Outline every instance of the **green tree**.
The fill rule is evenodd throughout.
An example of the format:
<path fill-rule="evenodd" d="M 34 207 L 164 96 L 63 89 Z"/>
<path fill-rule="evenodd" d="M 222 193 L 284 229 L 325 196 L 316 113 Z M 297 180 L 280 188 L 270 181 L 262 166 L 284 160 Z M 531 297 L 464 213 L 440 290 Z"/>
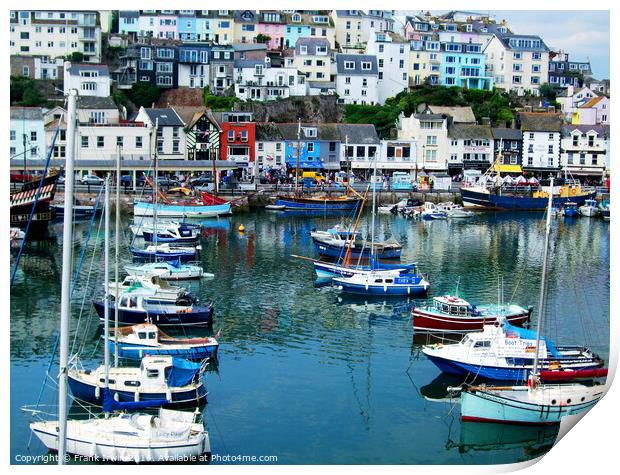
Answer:
<path fill-rule="evenodd" d="M 263 44 L 268 43 L 271 39 L 271 37 L 270 36 L 259 33 L 256 37 L 256 42 L 259 43 Z"/>
<path fill-rule="evenodd" d="M 137 106 L 150 107 L 154 103 L 158 101 L 161 93 L 160 89 L 148 82 L 136 82 L 127 93 L 127 97 Z"/>
<path fill-rule="evenodd" d="M 45 106 L 47 105 L 47 101 L 45 97 L 40 90 L 36 85 L 31 85 L 25 89 L 23 94 L 23 98 L 20 104 L 27 107 Z"/>
<path fill-rule="evenodd" d="M 543 83 L 539 88 L 539 92 L 541 96 L 549 100 L 550 101 L 555 101 L 556 99 L 556 92 L 554 88 L 548 83 Z"/>
<path fill-rule="evenodd" d="M 67 57 L 68 60 L 75 63 L 80 63 L 84 61 L 84 56 L 82 52 L 74 51 Z"/>
<path fill-rule="evenodd" d="M 229 110 L 234 108 L 235 103 L 238 99 L 234 96 L 220 96 L 211 94 L 209 87 L 204 87 L 203 100 L 205 107 L 209 108 L 216 111 L 223 110 Z"/>

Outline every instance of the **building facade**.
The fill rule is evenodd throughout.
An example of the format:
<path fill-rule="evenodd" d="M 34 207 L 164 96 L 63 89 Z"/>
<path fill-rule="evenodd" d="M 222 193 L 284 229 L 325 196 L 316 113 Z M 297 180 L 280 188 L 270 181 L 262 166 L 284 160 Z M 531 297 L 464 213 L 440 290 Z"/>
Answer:
<path fill-rule="evenodd" d="M 378 32 L 372 29 L 366 48 L 366 53 L 370 55 L 376 56 L 378 65 L 377 94 L 379 104 L 384 104 L 389 97 L 394 97 L 399 93 L 407 89 L 409 85 L 409 71 L 410 49 L 409 44 L 405 42 L 403 38 L 391 32 Z"/>
<path fill-rule="evenodd" d="M 374 104 L 378 103 L 377 87 L 378 81 L 378 71 L 377 60 L 375 56 L 354 54 L 337 54 L 335 58 L 337 75 L 336 80 L 336 91 L 339 97 L 338 102 L 342 104 Z"/>
<path fill-rule="evenodd" d="M 151 146 L 152 153 L 156 153 L 158 158 L 163 160 L 170 159 L 184 159 L 186 151 L 186 137 L 183 129 L 185 125 L 175 110 L 171 108 L 147 108 L 141 107 L 136 117 L 135 122 L 139 122 L 145 124 L 152 131 Z"/>
<path fill-rule="evenodd" d="M 46 139 L 44 125 L 43 109 L 39 107 L 10 107 L 10 141 L 9 145 L 10 149 L 9 157 L 20 159 L 45 159 L 47 156 Z"/>
<path fill-rule="evenodd" d="M 560 161 L 561 115 L 554 113 L 543 113 L 525 112 L 519 114 L 519 118 L 520 126 L 523 138 L 522 169 L 525 171 L 537 174 L 550 174 L 559 171 L 560 167 Z"/>
<path fill-rule="evenodd" d="M 575 178 L 584 177 L 591 177 L 599 179 L 603 177 L 608 163 L 608 157 L 610 128 L 606 125 L 567 125 L 562 127 L 561 132 L 561 165 L 562 169 Z"/>
<path fill-rule="evenodd" d="M 109 97 L 111 90 L 111 82 L 107 65 L 97 64 L 73 64 L 69 61 L 65 61 L 64 66 L 64 79 L 63 83 L 65 94 L 72 89 L 76 89 L 80 96 L 86 96 Z"/>

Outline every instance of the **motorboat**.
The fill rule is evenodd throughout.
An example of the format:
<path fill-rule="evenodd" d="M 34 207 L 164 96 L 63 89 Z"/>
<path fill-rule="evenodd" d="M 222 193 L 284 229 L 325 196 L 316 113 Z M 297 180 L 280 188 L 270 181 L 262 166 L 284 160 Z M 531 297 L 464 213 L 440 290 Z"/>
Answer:
<path fill-rule="evenodd" d="M 452 202 L 445 202 L 437 204 L 437 208 L 441 211 L 446 213 L 448 218 L 469 218 L 474 216 L 474 213 L 465 209 L 465 208 Z"/>
<path fill-rule="evenodd" d="M 579 207 L 579 213 L 583 216 L 592 217 L 596 217 L 599 213 L 599 209 L 596 200 L 592 199 L 587 199 L 589 200 L 585 200 L 584 205 Z"/>

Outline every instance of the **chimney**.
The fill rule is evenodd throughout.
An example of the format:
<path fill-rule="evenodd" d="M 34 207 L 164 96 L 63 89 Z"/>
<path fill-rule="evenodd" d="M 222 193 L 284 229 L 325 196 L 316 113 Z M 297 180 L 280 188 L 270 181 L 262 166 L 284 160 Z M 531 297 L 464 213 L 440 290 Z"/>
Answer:
<path fill-rule="evenodd" d="M 482 117 L 481 120 L 481 125 L 485 125 L 490 126 L 491 122 L 490 119 L 490 117 Z"/>

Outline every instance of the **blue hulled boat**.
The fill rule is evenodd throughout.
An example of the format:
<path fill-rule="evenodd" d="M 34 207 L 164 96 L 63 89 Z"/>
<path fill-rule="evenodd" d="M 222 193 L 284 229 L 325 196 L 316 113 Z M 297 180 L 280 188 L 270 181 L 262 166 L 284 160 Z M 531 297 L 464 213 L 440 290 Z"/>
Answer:
<path fill-rule="evenodd" d="M 148 246 L 144 249 L 140 249 L 132 247 L 130 249 L 132 256 L 137 259 L 158 260 L 165 260 L 169 261 L 176 260 L 184 261 L 195 260 L 197 255 L 197 247 L 174 247 L 166 243 L 158 245 L 152 245 Z"/>
<path fill-rule="evenodd" d="M 431 284 L 421 276 L 414 273 L 407 273 L 401 274 L 396 271 L 373 271 L 368 273 L 354 275 L 350 277 L 334 277 L 333 280 L 340 289 L 345 292 L 370 295 L 397 296 L 410 296 L 423 295 L 427 293 Z"/>
<path fill-rule="evenodd" d="M 565 203 L 561 210 L 561 214 L 566 217 L 575 217 L 579 216 L 579 211 L 577 203 L 573 202 L 569 202 Z"/>
<path fill-rule="evenodd" d="M 500 189 L 490 190 L 483 187 L 466 187 L 461 189 L 461 196 L 465 207 L 471 207 L 493 209 L 536 210 L 543 210 L 547 208 L 548 196 L 546 192 L 536 191 L 533 193 L 526 192 L 512 193 L 505 192 Z M 596 192 L 592 192 L 584 193 L 579 186 L 573 186 L 565 185 L 560 188 L 560 194 L 553 197 L 553 206 L 560 207 L 565 205 L 569 202 L 573 202 L 578 206 L 583 205 L 586 200 L 595 198 Z"/>

